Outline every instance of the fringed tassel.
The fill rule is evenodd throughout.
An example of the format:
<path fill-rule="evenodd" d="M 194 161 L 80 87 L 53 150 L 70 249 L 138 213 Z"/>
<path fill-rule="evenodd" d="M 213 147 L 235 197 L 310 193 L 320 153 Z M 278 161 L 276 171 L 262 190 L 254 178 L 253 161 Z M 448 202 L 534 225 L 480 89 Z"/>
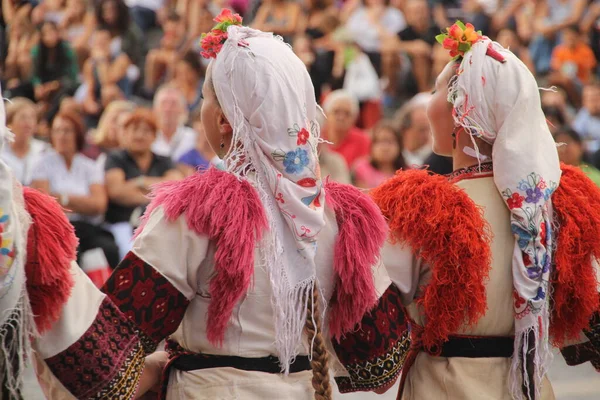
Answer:
<path fill-rule="evenodd" d="M 522 399 L 529 400 L 536 400 L 540 398 L 541 388 L 543 380 L 547 373 L 547 368 L 551 363 L 553 357 L 550 349 L 547 330 L 540 324 L 515 334 L 515 353 L 511 364 L 510 377 L 510 389 L 513 399 L 518 400 Z M 547 321 L 548 316 L 542 317 Z"/>
<path fill-rule="evenodd" d="M 4 325 L 0 326 L 0 382 L 2 386 L 0 390 L 0 400 L 18 400 L 22 399 L 21 393 L 23 381 L 23 374 L 27 366 L 28 359 L 31 355 L 31 338 L 37 336 L 32 313 L 27 296 L 23 288 L 23 292 L 18 302 L 13 310 L 3 310 L 4 313 L 10 313 Z"/>

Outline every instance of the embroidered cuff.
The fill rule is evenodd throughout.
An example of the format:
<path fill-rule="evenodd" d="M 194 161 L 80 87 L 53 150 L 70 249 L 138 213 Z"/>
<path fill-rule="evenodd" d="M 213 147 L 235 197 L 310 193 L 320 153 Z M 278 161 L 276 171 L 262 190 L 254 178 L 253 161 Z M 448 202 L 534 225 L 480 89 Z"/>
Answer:
<path fill-rule="evenodd" d="M 153 352 L 160 341 L 176 331 L 182 320 L 189 302 L 166 278 L 136 255 L 130 251 L 106 283 L 103 289 L 115 304 L 136 327 L 145 351 L 149 353 Z"/>
<path fill-rule="evenodd" d="M 375 308 L 363 317 L 359 328 L 353 332 L 346 334 L 341 341 L 333 340 L 333 346 L 340 361 L 349 373 L 350 377 L 339 377 L 335 378 L 341 393 L 360 391 L 369 391 L 386 386 L 395 381 L 400 373 L 410 345 L 409 335 L 405 315 L 401 304 L 400 291 L 392 284 L 379 300 Z"/>
<path fill-rule="evenodd" d="M 45 360 L 51 371 L 74 396 L 79 399 L 133 399 L 144 365 L 144 352 L 134 329 L 124 316 L 115 306 L 109 298 L 105 298 L 101 305 L 96 318 L 89 328 L 80 339 L 64 351 L 52 357 Z"/>

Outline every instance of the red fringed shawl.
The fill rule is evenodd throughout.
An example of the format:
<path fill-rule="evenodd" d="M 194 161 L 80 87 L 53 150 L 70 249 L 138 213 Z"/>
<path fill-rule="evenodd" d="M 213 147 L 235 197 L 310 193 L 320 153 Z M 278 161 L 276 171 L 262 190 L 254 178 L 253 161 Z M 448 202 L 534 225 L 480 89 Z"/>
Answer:
<path fill-rule="evenodd" d="M 372 196 L 388 220 L 393 240 L 405 242 L 413 249 L 415 254 L 431 266 L 432 275 L 430 283 L 426 287 L 423 295 L 416 303 L 423 308 L 426 318 L 423 337 L 423 345 L 430 350 L 444 341 L 466 323 L 473 326 L 486 312 L 486 297 L 485 284 L 491 264 L 491 234 L 489 226 L 483 217 L 483 212 L 463 190 L 448 181 L 445 176 L 433 175 L 424 170 L 399 171 L 396 176 L 372 191 Z"/>
<path fill-rule="evenodd" d="M 555 270 L 552 277 L 552 307 L 550 332 L 555 345 L 562 346 L 566 339 L 574 339 L 588 326 L 593 313 L 599 309 L 599 302 L 596 273 L 592 261 L 600 256 L 600 189 L 578 168 L 563 164 L 560 185 L 553 195 L 552 199 L 558 230 L 556 249 L 554 255 Z"/>
<path fill-rule="evenodd" d="M 29 297 L 38 330 L 41 334 L 50 329 L 53 323 L 57 321 L 61 314 L 63 306 L 69 299 L 74 282 L 70 269 L 71 262 L 75 260 L 78 242 L 73 229 L 60 206 L 53 198 L 33 189 L 23 188 L 25 206 L 32 219 L 32 224 L 27 234 L 26 284 Z"/>
<path fill-rule="evenodd" d="M 251 184 L 228 173 L 213 168 L 201 173 L 195 174 L 182 181 L 164 183 L 155 187 L 154 198 L 146 213 L 145 219 L 159 206 L 163 206 L 167 220 L 174 220 L 184 213 L 190 229 L 199 234 L 207 236 L 216 243 L 215 266 L 216 273 L 210 284 L 209 292 L 214 300 L 209 304 L 208 319 L 208 339 L 217 345 L 221 343 L 234 306 L 247 291 L 254 272 L 254 252 L 257 242 L 268 227 L 265 213 L 257 193 Z M 331 332 L 339 335 L 354 328 L 364 315 L 377 301 L 371 268 L 375 264 L 386 236 L 387 228 L 384 220 L 377 208 L 368 197 L 352 187 L 331 182 L 325 185 L 327 203 L 335 210 L 339 232 L 335 246 L 334 268 L 338 278 L 331 308 Z"/>

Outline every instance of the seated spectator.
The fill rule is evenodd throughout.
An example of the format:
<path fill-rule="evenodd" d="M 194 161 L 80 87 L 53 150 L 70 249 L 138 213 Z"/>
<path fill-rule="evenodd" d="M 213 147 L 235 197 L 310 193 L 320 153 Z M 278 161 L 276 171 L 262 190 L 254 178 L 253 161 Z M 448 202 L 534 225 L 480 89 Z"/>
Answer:
<path fill-rule="evenodd" d="M 1 157 L 9 166 L 18 181 L 24 185 L 30 185 L 33 169 L 39 160 L 42 154 L 48 147 L 45 142 L 33 138 L 37 124 L 37 117 L 36 106 L 31 100 L 24 98 L 13 98 L 11 101 L 6 103 L 6 125 L 15 135 L 14 141 L 8 145 L 4 145 Z"/>
<path fill-rule="evenodd" d="M 220 158 L 219 158 L 211 147 L 206 137 L 202 123 L 201 116 L 201 112 L 198 111 L 193 114 L 192 120 L 193 128 L 196 132 L 197 136 L 196 143 L 196 147 L 186 153 L 178 160 L 177 167 L 186 177 L 191 175 L 198 170 L 206 170 L 212 165 L 218 166 L 221 162 Z"/>
<path fill-rule="evenodd" d="M 145 90 L 149 93 L 153 93 L 159 85 L 165 82 L 173 76 L 177 61 L 185 49 L 187 42 L 185 28 L 185 24 L 182 18 L 176 13 L 170 13 L 163 25 L 163 35 L 158 48 L 149 51 L 145 62 L 144 85 Z"/>
<path fill-rule="evenodd" d="M 84 126 L 80 115 L 60 112 L 53 120 L 50 134 L 50 138 L 53 150 L 49 150 L 43 155 L 34 169 L 31 186 L 55 197 L 65 209 L 79 239 L 78 256 L 78 262 L 86 251 L 98 248 L 102 249 L 110 266 L 114 269 L 119 261 L 118 249 L 110 232 L 103 229 L 100 225 L 107 206 L 107 196 L 102 172 L 94 161 L 80 154 L 85 142 Z"/>
<path fill-rule="evenodd" d="M 325 19 L 329 16 L 336 15 L 338 12 L 332 0 L 308 0 L 305 5 L 306 9 L 301 18 L 299 25 L 298 33 L 305 34 L 312 39 L 321 39 L 325 34 L 323 30 Z"/>
<path fill-rule="evenodd" d="M 45 22 L 52 22 L 57 25 L 60 25 L 64 18 L 66 13 L 66 0 L 43 0 L 32 10 L 31 17 L 32 21 L 35 25 L 39 25 Z"/>
<path fill-rule="evenodd" d="M 333 181 L 345 184 L 351 184 L 352 181 L 349 169 L 343 156 L 338 153 L 331 150 L 330 145 L 326 143 L 319 144 L 319 163 L 322 176 L 327 177 Z"/>
<path fill-rule="evenodd" d="M 85 85 L 87 93 L 83 104 L 83 108 L 86 113 L 93 116 L 99 115 L 102 109 L 102 102 L 106 100 L 108 90 L 117 87 L 126 97 L 131 91 L 131 83 L 127 76 L 127 69 L 131 63 L 131 61 L 125 52 L 120 52 L 116 55 L 111 52 L 111 40 L 110 31 L 106 28 L 102 27 L 94 32 L 93 41 L 90 58 L 85 62 L 83 73 Z"/>
<path fill-rule="evenodd" d="M 32 66 L 31 51 L 36 45 L 39 38 L 39 34 L 31 22 L 28 13 L 31 9 L 30 4 L 20 8 L 10 22 L 8 34 L 8 50 L 5 54 L 3 75 L 1 79 L 5 84 L 8 91 L 4 91 L 8 97 L 14 97 L 23 96 L 34 99 L 33 89 L 28 83 L 30 78 Z"/>
<path fill-rule="evenodd" d="M 510 49 L 528 68 L 534 75 L 535 72 L 535 68 L 529 52 L 528 48 L 523 45 L 520 38 L 515 31 L 508 28 L 503 28 L 498 34 L 496 41 L 501 44 L 505 48 Z"/>
<path fill-rule="evenodd" d="M 565 88 L 573 103 L 577 104 L 578 95 L 581 89 L 582 85 L 587 84 L 591 77 L 596 66 L 596 59 L 590 47 L 584 42 L 577 25 L 572 25 L 562 30 L 562 43 L 555 48 L 552 55 L 551 67 L 553 72 L 550 76 L 550 82 Z"/>
<path fill-rule="evenodd" d="M 343 156 L 346 162 L 347 166 L 353 165 L 355 161 L 362 157 L 368 156 L 370 149 L 371 140 L 367 134 L 355 126 L 359 113 L 359 104 L 355 97 L 346 91 L 342 90 L 336 90 L 328 95 L 324 103 L 324 109 L 327 119 L 324 129 L 324 137 L 332 143 L 329 149 Z"/>
<path fill-rule="evenodd" d="M 377 186 L 387 179 L 392 177 L 397 170 L 406 167 L 402 155 L 402 137 L 389 121 L 383 120 L 373 128 L 371 145 L 370 156 L 357 160 L 352 167 L 352 173 L 355 186 L 366 189 L 370 189 Z"/>
<path fill-rule="evenodd" d="M 122 52 L 127 55 L 133 65 L 140 67 L 142 64 L 146 49 L 142 33 L 136 24 L 131 22 L 129 10 L 123 0 L 98 0 L 95 4 L 95 14 L 94 23 L 91 27 L 92 31 L 100 27 L 105 27 L 111 32 L 111 55 L 116 56 Z M 139 70 L 130 67 L 130 79 L 136 80 L 139 75 Z"/>
<path fill-rule="evenodd" d="M 530 44 L 530 49 L 536 72 L 542 76 L 550 72 L 552 53 L 554 48 L 558 42 L 560 31 L 567 27 L 578 23 L 581 19 L 585 11 L 587 0 L 551 0 L 547 1 L 539 1 L 535 2 L 535 13 L 533 17 L 534 35 L 533 39 Z"/>
<path fill-rule="evenodd" d="M 585 145 L 585 150 L 590 154 L 600 150 L 600 83 L 593 83 L 584 87 L 582 99 L 582 107 L 577 114 L 575 119 L 572 124 L 573 128 L 581 137 Z"/>
<path fill-rule="evenodd" d="M 559 144 L 558 151 L 560 161 L 566 164 L 580 167 L 590 179 L 600 187 L 600 170 L 584 162 L 585 154 L 582 141 L 578 134 L 574 130 L 566 128 L 559 131 L 554 135 L 555 141 Z"/>
<path fill-rule="evenodd" d="M 553 136 L 559 131 L 565 127 L 566 120 L 562 111 L 558 107 L 554 106 L 544 106 L 542 108 L 546 118 L 548 125 L 550 131 Z"/>
<path fill-rule="evenodd" d="M 252 26 L 256 29 L 268 32 L 272 32 L 283 37 L 285 41 L 289 43 L 294 35 L 297 31 L 300 22 L 301 10 L 299 4 L 295 2 L 284 0 L 272 0 L 267 2 L 263 2 L 259 8 L 256 17 L 253 22 Z"/>
<path fill-rule="evenodd" d="M 408 0 L 405 4 L 405 13 L 408 26 L 398 34 L 399 40 L 397 44 L 398 50 L 404 52 L 410 57 L 412 66 L 412 73 L 417 82 L 417 88 L 420 93 L 429 90 L 431 83 L 431 64 L 432 49 L 436 42 L 435 36 L 442 30 L 433 23 L 427 2 L 426 0 Z"/>
<path fill-rule="evenodd" d="M 192 113 L 200 107 L 202 96 L 202 88 L 204 81 L 204 68 L 197 53 L 193 51 L 187 51 L 184 56 L 176 61 L 172 85 L 180 90 L 186 99 L 188 112 Z"/>
<path fill-rule="evenodd" d="M 67 0 L 65 13 L 63 18 L 58 27 L 64 32 L 65 38 L 71 45 L 77 56 L 79 66 L 82 70 L 84 61 L 89 55 L 89 48 L 92 31 L 87 28 L 93 23 L 94 16 L 87 11 L 87 0 Z"/>
<path fill-rule="evenodd" d="M 588 42 L 594 53 L 596 60 L 600 60 L 600 0 L 594 0 L 589 6 L 586 14 L 580 24 L 581 30 L 588 38 Z M 597 68 L 597 73 L 600 77 L 600 68 Z"/>
<path fill-rule="evenodd" d="M 382 51 L 386 42 L 393 41 L 397 34 L 407 26 L 403 13 L 399 10 L 388 5 L 385 0 L 354 0 L 345 3 L 342 12 L 342 20 L 359 47 L 367 54 L 378 75 L 383 77 L 389 82 L 393 82 L 397 71 L 397 66 L 394 57 L 389 57 L 387 53 L 382 58 Z"/>
<path fill-rule="evenodd" d="M 157 26 L 157 14 L 165 4 L 165 0 L 127 0 L 126 3 L 130 9 L 131 17 L 138 27 L 146 34 L 151 29 Z"/>
<path fill-rule="evenodd" d="M 427 116 L 427 107 L 431 95 L 427 93 L 421 93 L 414 97 L 398 111 L 394 119 L 402 134 L 403 146 L 402 152 L 406 166 L 410 168 L 423 166 L 432 152 L 430 128 Z"/>
<path fill-rule="evenodd" d="M 85 150 L 84 154 L 89 157 L 96 160 L 103 171 L 107 153 L 122 148 L 121 144 L 122 128 L 124 119 L 135 110 L 135 104 L 127 101 L 118 100 L 110 103 L 103 112 L 97 127 L 92 133 L 91 142 Z"/>
<path fill-rule="evenodd" d="M 78 69 L 76 56 L 68 43 L 61 39 L 57 25 L 53 22 L 46 21 L 40 26 L 40 44 L 32 49 L 32 57 L 33 71 L 31 81 L 34 88 L 34 94 L 41 111 L 44 113 L 43 120 L 52 121 L 60 106 L 60 102 L 66 97 L 72 96 L 76 91 L 78 84 Z"/>
<path fill-rule="evenodd" d="M 182 92 L 177 88 L 171 85 L 160 88 L 157 92 L 154 99 L 153 109 L 158 123 L 158 134 L 156 139 L 152 145 L 152 150 L 155 154 L 172 158 L 172 162 L 176 162 L 186 153 L 196 147 L 196 132 L 191 128 L 184 126 L 188 119 L 187 102 Z"/>
<path fill-rule="evenodd" d="M 131 248 L 131 241 L 134 227 L 138 225 L 138 221 L 132 221 L 132 216 L 137 208 L 144 208 L 149 202 L 148 196 L 151 185 L 167 180 L 181 179 L 181 174 L 176 169 L 170 158 L 157 155 L 151 151 L 151 146 L 156 137 L 157 127 L 155 120 L 150 110 L 139 109 L 130 114 L 124 125 L 123 149 L 110 153 L 106 161 L 105 168 L 106 173 L 105 178 L 109 201 L 105 217 L 106 223 L 110 224 L 110 229 L 114 236 L 119 247 L 120 256 L 124 257 Z M 139 218 L 142 213 L 140 209 L 135 215 Z"/>

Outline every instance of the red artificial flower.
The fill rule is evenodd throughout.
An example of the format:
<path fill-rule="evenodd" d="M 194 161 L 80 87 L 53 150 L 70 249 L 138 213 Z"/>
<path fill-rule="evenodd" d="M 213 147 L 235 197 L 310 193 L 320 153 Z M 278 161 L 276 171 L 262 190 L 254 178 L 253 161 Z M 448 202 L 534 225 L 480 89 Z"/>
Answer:
<path fill-rule="evenodd" d="M 513 193 L 511 197 L 507 199 L 507 204 L 509 208 L 510 209 L 521 208 L 523 203 L 524 197 L 517 193 Z"/>
<path fill-rule="evenodd" d="M 225 22 L 229 22 L 235 25 L 236 24 L 241 24 L 242 22 L 242 17 L 238 14 L 233 14 L 231 10 L 227 9 L 223 9 L 220 14 L 216 17 L 215 16 L 214 21 L 218 23 Z"/>
<path fill-rule="evenodd" d="M 447 30 L 449 36 L 457 41 L 460 41 L 463 35 L 463 30 L 459 25 L 455 23 L 447 29 Z"/>
<path fill-rule="evenodd" d="M 444 49 L 449 50 L 450 52 L 450 57 L 455 57 L 460 54 L 458 50 L 459 42 L 450 37 L 446 37 L 448 38 L 445 38 L 442 44 Z"/>
<path fill-rule="evenodd" d="M 309 139 L 309 132 L 304 128 L 298 132 L 297 141 L 297 145 L 302 145 L 306 144 L 308 139 Z"/>

